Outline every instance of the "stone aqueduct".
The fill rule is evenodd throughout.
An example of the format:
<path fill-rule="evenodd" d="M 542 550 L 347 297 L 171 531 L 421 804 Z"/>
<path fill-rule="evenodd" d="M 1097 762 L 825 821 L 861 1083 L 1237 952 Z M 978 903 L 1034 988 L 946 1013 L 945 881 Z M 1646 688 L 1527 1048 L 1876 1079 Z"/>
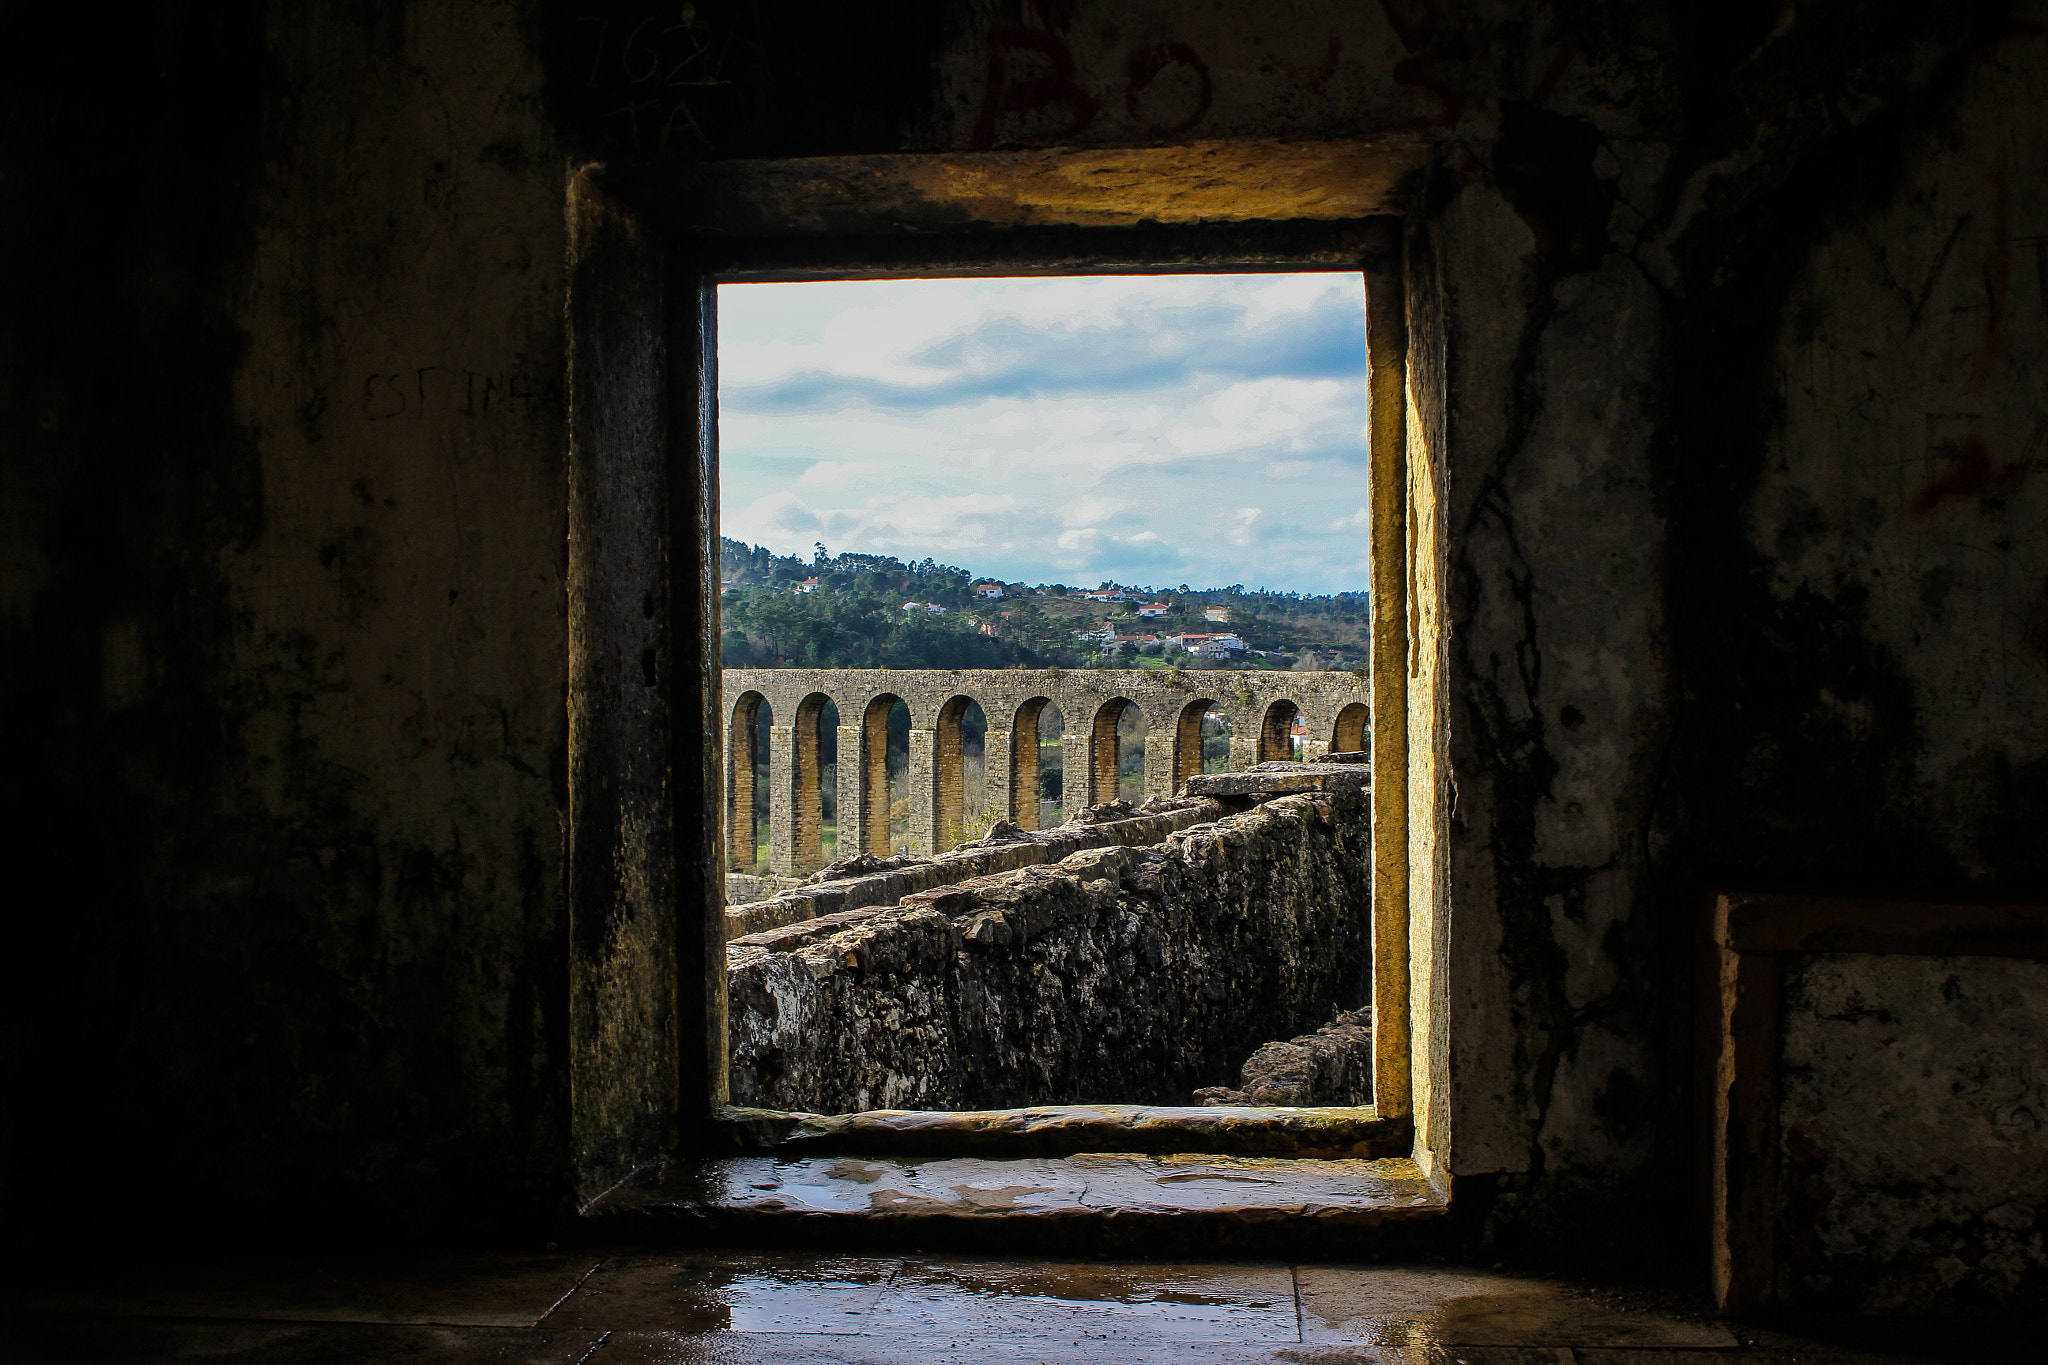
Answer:
<path fill-rule="evenodd" d="M 837 709 L 837 846 L 839 854 L 889 853 L 887 718 L 900 700 L 910 712 L 908 768 L 910 850 L 925 857 L 954 847 L 971 815 L 964 803 L 962 719 L 970 703 L 978 704 L 987 722 L 984 750 L 987 802 L 1028 829 L 1040 827 L 1038 722 L 1046 706 L 1056 706 L 1065 723 L 1062 750 L 1068 811 L 1116 796 L 1121 755 L 1118 731 L 1126 711 L 1135 710 L 1144 739 L 1146 796 L 1170 795 L 1201 769 L 1203 715 L 1215 710 L 1232 724 L 1230 768 L 1291 756 L 1290 726 L 1298 710 L 1307 727 L 1307 756 L 1364 750 L 1368 740 L 1367 680 L 1350 672 L 1063 670 L 725 670 L 728 859 L 735 868 L 750 865 L 758 841 L 755 788 L 761 706 L 769 706 L 770 866 L 775 875 L 800 875 L 823 866 L 821 720 L 827 702 Z"/>

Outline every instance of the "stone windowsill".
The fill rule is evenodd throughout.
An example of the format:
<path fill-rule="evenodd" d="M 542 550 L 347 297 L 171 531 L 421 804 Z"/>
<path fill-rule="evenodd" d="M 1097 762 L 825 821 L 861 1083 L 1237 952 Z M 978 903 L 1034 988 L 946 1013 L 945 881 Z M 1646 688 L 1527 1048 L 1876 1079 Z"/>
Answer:
<path fill-rule="evenodd" d="M 716 1152 L 760 1152 L 789 1157 L 820 1155 L 971 1155 L 995 1158 L 1052 1157 L 1091 1152 L 1218 1155 L 1336 1159 L 1374 1159 L 1409 1153 L 1413 1127 L 1406 1118 L 1381 1118 L 1372 1107 L 1293 1107 L 1069 1105 L 978 1111 L 886 1110 L 824 1115 L 735 1107 L 722 1108 L 705 1135 L 704 1150 Z"/>
<path fill-rule="evenodd" d="M 1264 1254 L 1359 1253 L 1365 1236 L 1379 1250 L 1418 1247 L 1443 1234 L 1447 1200 L 1411 1158 L 1329 1160 L 1177 1154 L 1091 1153 L 1059 1158 L 740 1156 L 677 1162 L 650 1178 L 618 1186 L 580 1211 L 585 1229 L 611 1239 L 696 1240 L 769 1243 L 794 1238 L 813 1248 L 843 1237 L 866 1247 L 896 1241 L 920 1247 L 1000 1245 L 1014 1255 L 1042 1245 L 1156 1254 L 1256 1250 Z"/>

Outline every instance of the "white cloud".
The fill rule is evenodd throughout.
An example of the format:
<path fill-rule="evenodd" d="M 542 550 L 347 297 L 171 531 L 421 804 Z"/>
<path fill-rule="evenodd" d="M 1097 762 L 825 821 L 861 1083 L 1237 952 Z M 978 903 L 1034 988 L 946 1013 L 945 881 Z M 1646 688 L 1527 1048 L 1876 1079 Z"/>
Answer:
<path fill-rule="evenodd" d="M 824 460 L 811 465 L 797 480 L 798 487 L 802 487 L 836 491 L 864 485 L 891 472 L 891 465 L 881 461 L 857 461 L 847 462 Z"/>
<path fill-rule="evenodd" d="M 1264 515 L 1263 509 L 1256 507 L 1242 507 L 1224 515 L 1225 537 L 1229 543 L 1238 546 L 1250 546 L 1253 542 L 1255 529 Z"/>
<path fill-rule="evenodd" d="M 721 520 L 726 535 L 783 548 L 793 544 L 792 537 L 800 538 L 825 528 L 822 519 L 793 492 L 770 493 L 754 500 L 737 516 L 723 515 Z"/>
<path fill-rule="evenodd" d="M 1088 562 L 1094 555 L 1102 540 L 1102 533 L 1096 528 L 1090 527 L 1064 531 L 1058 534 L 1054 543 L 1064 552 L 1059 562 L 1069 566 Z"/>
<path fill-rule="evenodd" d="M 1325 371 L 1343 361 L 1342 309 L 1361 315 L 1355 276 L 1311 275 L 861 282 L 720 287 L 721 489 L 726 534 L 806 556 L 817 539 L 831 548 L 947 560 L 981 572 L 1036 582 L 1095 575 L 1137 582 L 1244 583 L 1305 591 L 1355 590 L 1365 586 L 1352 519 L 1331 513 L 1365 502 L 1363 361 L 1354 376 Z M 1294 324 L 1323 330 L 1297 345 L 1285 330 Z M 941 406 L 888 395 L 945 392 Z M 1287 353 L 1261 374 L 1263 347 Z"/>
<path fill-rule="evenodd" d="M 1093 526 L 1109 519 L 1123 509 L 1122 505 L 1115 501 L 1095 496 L 1084 496 L 1060 507 L 1060 516 L 1064 525 L 1071 527 Z"/>

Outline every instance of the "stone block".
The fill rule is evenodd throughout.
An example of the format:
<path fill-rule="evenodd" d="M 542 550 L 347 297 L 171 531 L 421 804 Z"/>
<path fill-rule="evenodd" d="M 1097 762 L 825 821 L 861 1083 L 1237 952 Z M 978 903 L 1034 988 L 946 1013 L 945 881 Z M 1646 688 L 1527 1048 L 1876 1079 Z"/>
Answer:
<path fill-rule="evenodd" d="M 1189 778 L 1183 786 L 1183 794 L 1192 797 L 1232 798 L 1261 798 L 1312 791 L 1368 790 L 1372 781 L 1369 763 L 1350 763 L 1348 754 L 1343 762 L 1324 761 L 1316 763 L 1273 762 L 1257 764 L 1241 772 L 1196 775 Z"/>
<path fill-rule="evenodd" d="M 1314 1033 L 1261 1046 L 1242 1066 L 1239 1089 L 1211 1088 L 1196 1092 L 1206 1106 L 1358 1106 L 1372 1103 L 1373 1041 L 1370 1006 L 1337 1016 L 1336 1020 Z"/>

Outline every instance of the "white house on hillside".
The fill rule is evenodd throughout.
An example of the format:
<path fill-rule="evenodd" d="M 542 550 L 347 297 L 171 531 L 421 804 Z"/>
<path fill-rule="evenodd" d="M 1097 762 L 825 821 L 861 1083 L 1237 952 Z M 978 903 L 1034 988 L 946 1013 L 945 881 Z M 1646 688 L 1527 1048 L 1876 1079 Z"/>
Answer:
<path fill-rule="evenodd" d="M 1216 634 L 1187 633 L 1182 635 L 1166 637 L 1165 644 L 1182 648 L 1185 652 L 1213 657 L 1224 657 L 1230 654 L 1245 652 L 1247 645 L 1240 637 L 1230 633 Z"/>

